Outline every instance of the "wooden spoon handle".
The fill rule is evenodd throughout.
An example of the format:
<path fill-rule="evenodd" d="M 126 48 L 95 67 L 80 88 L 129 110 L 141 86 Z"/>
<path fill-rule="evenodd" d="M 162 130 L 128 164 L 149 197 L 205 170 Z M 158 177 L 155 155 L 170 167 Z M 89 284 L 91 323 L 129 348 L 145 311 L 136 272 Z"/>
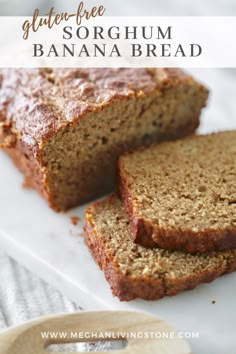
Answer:
<path fill-rule="evenodd" d="M 51 316 L 41 318 L 24 324 L 6 331 L 0 335 L 0 354 L 48 354 L 47 347 L 52 344 L 56 344 L 86 342 L 93 342 L 101 340 L 101 332 L 104 336 L 108 333 L 112 334 L 114 340 L 125 339 L 128 345 L 123 349 L 117 350 L 115 354 L 146 354 L 150 353 L 163 354 L 191 354 L 190 346 L 182 339 L 178 338 L 174 329 L 165 322 L 154 317 L 144 313 L 116 311 L 102 311 L 100 312 L 82 312 L 74 314 Z M 67 338 L 53 338 L 49 335 L 47 338 L 43 338 L 42 333 L 64 333 L 68 334 Z M 80 333 L 100 334 L 100 338 L 87 337 L 82 337 Z M 159 335 L 171 332 L 174 338 L 167 338 Z M 148 333 L 149 337 L 145 338 L 144 333 Z M 159 333 L 158 337 L 152 334 Z M 49 352 L 53 354 L 57 352 Z"/>

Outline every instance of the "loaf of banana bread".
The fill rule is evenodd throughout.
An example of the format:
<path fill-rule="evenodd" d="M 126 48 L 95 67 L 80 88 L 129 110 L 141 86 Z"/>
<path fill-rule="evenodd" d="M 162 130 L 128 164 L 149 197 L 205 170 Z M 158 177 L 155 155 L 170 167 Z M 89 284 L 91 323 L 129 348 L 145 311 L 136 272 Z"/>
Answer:
<path fill-rule="evenodd" d="M 178 251 L 173 251 L 156 248 L 149 248 L 133 243 L 130 236 L 130 230 L 128 218 L 119 199 L 115 195 L 100 202 L 95 203 L 87 209 L 85 216 L 85 240 L 94 258 L 105 274 L 106 279 L 110 284 L 114 295 L 125 301 L 131 300 L 138 297 L 148 300 L 153 300 L 161 298 L 167 295 L 174 295 L 184 290 L 195 288 L 200 283 L 213 281 L 217 277 L 225 273 L 231 272 L 236 269 L 236 250 L 220 251 L 207 254 L 201 254 L 193 255 Z"/>
<path fill-rule="evenodd" d="M 147 246 L 156 246 L 169 249 L 179 249 L 191 253 L 236 248 L 236 131 L 227 131 L 209 135 L 188 137 L 179 141 L 162 143 L 120 157 L 118 164 L 119 188 L 125 208 L 130 220 L 132 240 Z"/>
<path fill-rule="evenodd" d="M 208 91 L 188 75 L 174 69 L 1 69 L 0 74 L 0 144 L 24 174 L 28 185 L 38 190 L 52 208 L 59 211 L 78 205 L 109 191 L 114 187 L 115 161 L 120 154 L 132 148 L 158 141 L 178 138 L 193 133 L 199 123 L 200 111 L 207 101 Z"/>

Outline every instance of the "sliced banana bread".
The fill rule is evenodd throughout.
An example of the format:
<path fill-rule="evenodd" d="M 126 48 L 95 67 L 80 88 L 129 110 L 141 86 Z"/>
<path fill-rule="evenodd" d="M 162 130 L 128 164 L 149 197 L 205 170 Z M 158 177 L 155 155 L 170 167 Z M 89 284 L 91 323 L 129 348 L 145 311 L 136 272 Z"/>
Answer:
<path fill-rule="evenodd" d="M 122 69 L 9 69 L 0 71 L 0 144 L 26 176 L 27 184 L 37 189 L 55 210 L 65 210 L 113 189 L 115 180 L 115 162 L 119 154 L 129 149 L 155 141 L 173 139 L 193 133 L 199 123 L 200 110 L 206 103 L 208 92 L 203 86 L 181 71 L 172 69 Z"/>
<path fill-rule="evenodd" d="M 195 255 L 187 254 L 180 251 L 171 251 L 158 248 L 153 249 L 144 247 L 133 243 L 130 237 L 130 231 L 129 222 L 126 214 L 120 201 L 115 195 L 100 202 L 95 203 L 87 209 L 85 216 L 85 240 L 94 258 L 100 267 L 104 272 L 107 280 L 111 286 L 113 294 L 117 296 L 122 300 L 131 300 L 137 297 L 149 300 L 153 300 L 161 298 L 166 295 L 174 295 L 186 289 L 191 289 L 203 282 L 210 282 L 222 274 L 230 272 L 236 269 L 236 250 Z"/>
<path fill-rule="evenodd" d="M 132 237 L 135 242 L 148 246 L 158 246 L 169 249 L 180 249 L 191 253 L 236 248 L 236 130 L 203 136 L 194 136 L 174 142 L 164 143 L 145 149 L 121 156 L 118 163 L 119 188 L 122 199 L 130 220 Z"/>

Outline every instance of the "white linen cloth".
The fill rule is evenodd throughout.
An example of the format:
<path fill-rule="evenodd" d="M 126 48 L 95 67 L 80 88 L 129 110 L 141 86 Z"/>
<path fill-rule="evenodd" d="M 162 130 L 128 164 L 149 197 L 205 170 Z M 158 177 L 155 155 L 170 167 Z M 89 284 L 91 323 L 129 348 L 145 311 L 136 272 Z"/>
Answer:
<path fill-rule="evenodd" d="M 0 251 L 0 331 L 8 327 L 19 325 L 26 321 L 42 316 L 61 313 L 79 312 L 83 310 L 80 306 L 75 304 L 62 295 L 54 288 L 30 272 Z M 106 351 L 116 346 L 109 342 L 98 342 L 95 344 L 85 344 L 71 345 L 69 348 L 70 351 L 87 351 L 85 352 L 93 351 L 97 352 Z M 56 348 L 58 352 L 63 351 L 63 346 Z"/>

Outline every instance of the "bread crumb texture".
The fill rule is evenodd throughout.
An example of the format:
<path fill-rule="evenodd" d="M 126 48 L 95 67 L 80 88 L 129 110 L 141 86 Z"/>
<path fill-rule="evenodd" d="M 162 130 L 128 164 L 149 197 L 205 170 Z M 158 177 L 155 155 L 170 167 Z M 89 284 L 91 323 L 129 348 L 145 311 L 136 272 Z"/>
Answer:
<path fill-rule="evenodd" d="M 138 296 L 147 299 L 157 299 L 166 295 L 173 295 L 185 289 L 189 289 L 195 287 L 198 283 L 211 281 L 221 274 L 231 271 L 236 267 L 236 251 L 232 250 L 221 252 L 212 252 L 208 254 L 199 254 L 193 255 L 178 251 L 171 251 L 158 248 L 152 249 L 133 243 L 130 237 L 129 221 L 120 201 L 115 195 L 101 202 L 95 204 L 87 209 L 85 217 L 86 223 L 86 241 L 94 257 L 104 272 L 113 289 L 113 293 L 121 298 L 121 300 L 129 300 Z"/>
<path fill-rule="evenodd" d="M 193 133 L 198 126 L 201 109 L 205 106 L 208 94 L 208 90 L 191 77 L 178 70 L 170 69 L 115 68 L 98 69 L 94 68 L 58 69 L 46 68 L 48 69 L 1 69 L 0 74 L 0 146 L 3 146 L 24 174 L 29 176 L 32 186 L 38 190 L 48 202 L 51 207 L 57 210 L 65 210 L 106 193 L 114 188 L 115 176 L 115 162 L 120 154 L 133 148 L 159 141 L 175 139 Z"/>
<path fill-rule="evenodd" d="M 168 247 L 185 247 L 184 243 L 195 242 L 198 238 L 202 245 L 198 250 L 207 250 L 207 242 L 212 238 L 212 242 L 208 247 L 214 247 L 214 243 L 219 246 L 225 247 L 236 246 L 236 131 L 229 131 L 203 136 L 192 136 L 179 141 L 159 144 L 146 149 L 122 156 L 119 161 L 119 170 L 122 193 L 130 212 L 131 223 L 142 219 L 146 225 L 150 225 L 149 232 L 151 238 L 158 243 L 160 241 L 162 247 L 168 246 L 168 237 L 173 234 L 172 238 L 176 237 L 176 243 L 170 243 Z M 227 245 L 227 237 L 232 239 Z M 206 248 L 204 246 L 204 237 Z"/>

